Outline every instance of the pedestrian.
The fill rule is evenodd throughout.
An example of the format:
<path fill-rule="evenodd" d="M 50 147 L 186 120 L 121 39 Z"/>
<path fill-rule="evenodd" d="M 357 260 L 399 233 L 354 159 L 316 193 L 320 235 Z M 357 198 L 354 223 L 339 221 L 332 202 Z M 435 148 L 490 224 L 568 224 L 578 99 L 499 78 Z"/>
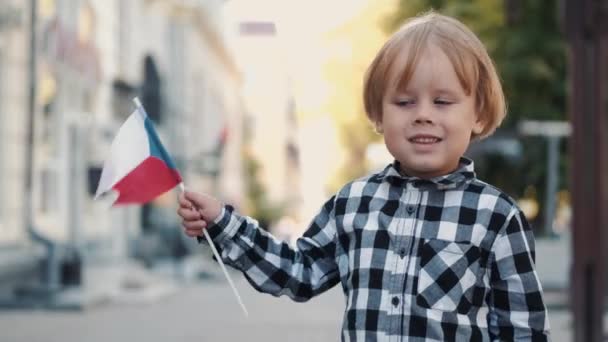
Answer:
<path fill-rule="evenodd" d="M 367 70 L 364 86 L 364 103 L 367 116 L 384 139 L 385 145 L 395 160 L 381 171 L 348 183 L 324 204 L 294 248 L 272 237 L 252 218 L 238 214 L 233 208 L 205 194 L 188 191 L 180 196 L 178 213 L 188 236 L 198 236 L 207 228 L 226 263 L 241 271 L 257 290 L 277 296 L 286 295 L 296 301 L 305 301 L 340 283 L 346 300 L 342 329 L 342 341 L 388 340 L 393 341 L 546 341 L 549 337 L 549 324 L 541 286 L 535 269 L 533 233 L 523 213 L 514 200 L 496 188 L 476 178 L 473 161 L 463 156 L 471 141 L 487 137 L 500 125 L 506 113 L 504 95 L 495 68 L 482 43 L 465 25 L 453 18 L 432 12 L 411 19 L 387 40 Z"/>

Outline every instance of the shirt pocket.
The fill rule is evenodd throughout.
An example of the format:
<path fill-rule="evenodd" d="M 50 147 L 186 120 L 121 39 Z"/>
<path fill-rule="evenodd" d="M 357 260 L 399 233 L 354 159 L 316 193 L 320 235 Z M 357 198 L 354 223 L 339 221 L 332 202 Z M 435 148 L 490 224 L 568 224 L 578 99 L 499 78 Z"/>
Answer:
<path fill-rule="evenodd" d="M 472 306 L 472 301 L 477 282 L 480 278 L 480 260 L 481 252 L 480 248 L 472 244 L 434 239 L 422 239 L 419 250 L 419 264 L 415 290 L 416 296 L 416 303 L 420 306 L 425 308 L 451 312 L 456 312 L 465 314 L 469 312 Z"/>

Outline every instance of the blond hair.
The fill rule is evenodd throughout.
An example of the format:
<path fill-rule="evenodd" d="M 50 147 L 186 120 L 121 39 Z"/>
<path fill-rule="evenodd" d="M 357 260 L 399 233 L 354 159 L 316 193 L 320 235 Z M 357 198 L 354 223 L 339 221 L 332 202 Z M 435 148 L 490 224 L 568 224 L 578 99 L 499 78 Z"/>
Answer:
<path fill-rule="evenodd" d="M 483 131 L 473 137 L 482 138 L 492 134 L 506 116 L 506 105 L 504 95 L 500 81 L 493 63 L 484 46 L 474 33 L 458 20 L 434 12 L 430 12 L 407 21 L 382 47 L 368 68 L 365 76 L 364 87 L 364 105 L 368 118 L 374 123 L 378 123 L 382 115 L 382 103 L 387 90 L 394 86 L 400 89 L 405 87 L 408 83 L 421 54 L 430 42 L 436 44 L 448 57 L 466 94 L 474 96 L 477 114 L 484 126 Z M 391 85 L 389 77 L 394 68 L 399 77 Z M 402 53 L 406 53 L 404 65 L 396 65 L 395 61 L 400 57 Z"/>

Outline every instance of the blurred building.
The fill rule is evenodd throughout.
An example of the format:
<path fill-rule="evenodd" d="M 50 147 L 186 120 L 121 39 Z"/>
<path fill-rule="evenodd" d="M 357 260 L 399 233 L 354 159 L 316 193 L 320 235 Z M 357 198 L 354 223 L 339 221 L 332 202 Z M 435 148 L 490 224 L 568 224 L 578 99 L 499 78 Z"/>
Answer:
<path fill-rule="evenodd" d="M 109 208 L 110 200 L 93 201 L 93 197 L 104 161 L 107 157 L 113 137 L 126 118 L 134 109 L 132 97 L 139 96 L 156 126 L 163 141 L 178 165 L 187 186 L 197 190 L 222 193 L 238 204 L 244 195 L 241 159 L 244 112 L 239 73 L 225 43 L 222 0 L 179 1 L 175 0 L 38 0 L 36 27 L 38 32 L 33 182 L 33 225 L 39 234 L 50 241 L 79 250 L 85 258 L 123 259 L 133 254 L 130 242 L 141 236 L 146 224 L 177 230 L 179 225 L 175 212 L 175 192 L 168 193 L 146 207 Z M 24 225 L 23 204 L 28 109 L 29 1 L 8 0 L 0 8 L 0 128 L 0 149 L 5 157 L 0 170 L 0 265 L 19 264 L 26 259 L 36 263 L 41 254 Z M 17 250 L 22 257 L 3 257 L 9 251 Z M 0 287 L 4 275 L 0 266 Z"/>

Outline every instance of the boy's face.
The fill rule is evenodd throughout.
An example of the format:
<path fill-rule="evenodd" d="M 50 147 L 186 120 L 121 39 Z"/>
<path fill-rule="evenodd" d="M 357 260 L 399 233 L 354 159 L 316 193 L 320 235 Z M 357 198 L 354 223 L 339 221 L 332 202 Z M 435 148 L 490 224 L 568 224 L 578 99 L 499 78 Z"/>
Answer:
<path fill-rule="evenodd" d="M 383 132 L 385 143 L 390 153 L 400 162 L 402 170 L 405 174 L 422 178 L 431 178 L 447 174 L 457 169 L 460 158 L 468 147 L 472 133 L 480 133 L 484 126 L 477 118 L 474 96 L 466 94 L 449 59 L 439 47 L 429 44 L 418 60 L 406 89 L 389 89 L 384 97 L 382 106 L 383 112 L 381 121 L 377 123 L 379 129 Z M 389 75 L 390 84 L 395 84 L 399 76 L 393 69 Z"/>

